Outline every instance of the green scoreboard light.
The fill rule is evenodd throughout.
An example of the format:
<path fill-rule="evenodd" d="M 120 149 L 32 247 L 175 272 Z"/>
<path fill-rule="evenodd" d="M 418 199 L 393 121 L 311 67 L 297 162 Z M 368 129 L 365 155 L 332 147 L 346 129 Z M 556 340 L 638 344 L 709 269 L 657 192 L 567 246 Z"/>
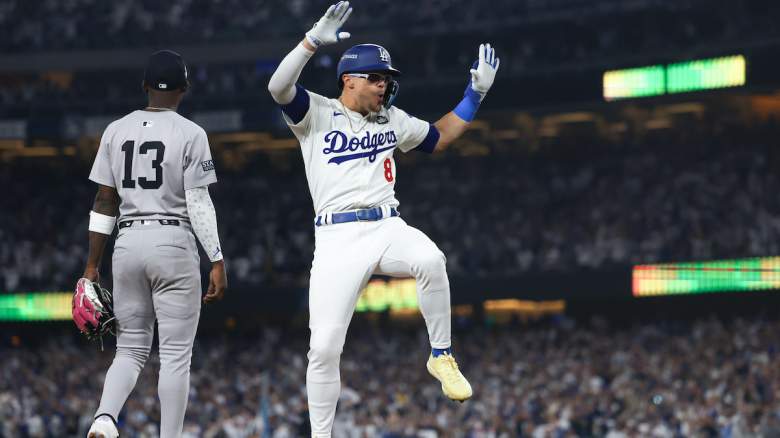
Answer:
<path fill-rule="evenodd" d="M 745 59 L 742 55 L 670 64 L 667 68 L 667 93 L 675 93 L 740 86 L 745 85 L 745 74 L 746 70 Z"/>
<path fill-rule="evenodd" d="M 416 285 L 415 279 L 394 279 L 389 281 L 379 280 L 374 280 L 368 283 L 364 290 L 361 292 L 357 302 L 355 311 L 359 313 L 365 312 L 404 311 L 418 309 L 418 303 Z"/>
<path fill-rule="evenodd" d="M 605 72 L 603 78 L 603 88 L 604 98 L 609 101 L 624 98 L 662 95 L 665 90 L 665 71 L 662 65 L 651 66 Z"/>
<path fill-rule="evenodd" d="M 780 257 L 757 258 L 685 263 L 676 263 L 634 266 L 632 274 L 633 295 L 637 297 L 708 293 L 713 292 L 728 292 L 773 290 L 780 289 Z"/>
<path fill-rule="evenodd" d="M 50 293 L 31 293 L 9 294 L 0 294 L 0 321 L 46 321 L 69 320 L 72 318 L 71 313 L 72 292 L 52 292 Z"/>
<path fill-rule="evenodd" d="M 654 96 L 677 93 L 742 86 L 746 84 L 746 62 L 744 56 L 740 55 L 689 61 L 665 65 L 655 65 L 628 69 L 608 71 L 603 74 L 603 98 L 608 101 L 628 98 Z"/>

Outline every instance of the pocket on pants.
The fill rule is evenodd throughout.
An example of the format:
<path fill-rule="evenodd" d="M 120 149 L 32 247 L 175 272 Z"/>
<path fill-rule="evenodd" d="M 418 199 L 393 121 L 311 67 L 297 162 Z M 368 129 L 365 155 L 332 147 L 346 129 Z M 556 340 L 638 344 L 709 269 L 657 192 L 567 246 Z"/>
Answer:
<path fill-rule="evenodd" d="M 178 227 L 174 228 L 169 228 L 163 227 L 159 230 L 165 232 L 159 233 L 157 237 L 158 241 L 155 246 L 159 248 L 171 247 L 183 250 L 187 250 L 189 247 L 186 234 L 188 234 Z"/>

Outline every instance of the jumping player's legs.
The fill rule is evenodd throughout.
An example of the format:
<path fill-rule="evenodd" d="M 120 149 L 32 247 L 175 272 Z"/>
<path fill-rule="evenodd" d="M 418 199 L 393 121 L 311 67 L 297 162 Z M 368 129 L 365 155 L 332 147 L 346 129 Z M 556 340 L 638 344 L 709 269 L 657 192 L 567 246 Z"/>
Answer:
<path fill-rule="evenodd" d="M 451 323 L 450 288 L 446 270 L 446 258 L 433 241 L 420 231 L 408 225 L 400 218 L 390 218 L 385 220 L 380 232 L 387 246 L 378 266 L 377 273 L 393 277 L 411 277 L 416 279 L 418 300 L 421 312 L 425 320 L 432 348 L 445 349 L 451 347 Z"/>
<path fill-rule="evenodd" d="M 106 375 L 100 404 L 95 415 L 109 414 L 116 420 L 123 406 L 136 383 L 137 378 L 147 359 L 152 345 L 155 316 L 151 296 L 149 283 L 145 275 L 143 265 L 143 255 L 137 238 L 129 230 L 121 230 L 116 242 L 113 257 L 113 282 L 114 308 L 117 321 L 117 346 L 115 358 Z"/>
<path fill-rule="evenodd" d="M 409 226 L 399 218 L 389 218 L 384 221 L 380 234 L 383 242 L 386 246 L 379 262 L 377 273 L 399 277 L 414 277 L 416 281 L 419 305 L 425 320 L 432 349 L 426 366 L 430 374 L 441 382 L 444 394 L 452 400 L 464 401 L 472 396 L 472 388 L 466 379 L 460 372 L 450 349 L 451 341 L 451 324 L 450 291 L 446 270 L 446 260 L 443 254 L 433 242 L 422 232 Z"/>
<path fill-rule="evenodd" d="M 311 273 L 309 296 L 310 326 L 311 334 L 306 383 L 312 433 L 313 438 L 330 438 L 341 386 L 339 366 L 348 326 L 353 314 L 360 290 L 365 286 L 375 266 L 371 261 L 370 248 L 361 246 L 361 242 L 371 240 L 359 238 L 366 223 L 349 223 L 318 228 L 315 233 L 316 247 Z"/>
<path fill-rule="evenodd" d="M 158 386 L 158 393 L 161 404 L 161 415 L 160 438 L 177 438 L 181 436 L 189 392 L 191 356 L 199 319 L 201 304 L 199 258 L 194 237 L 190 231 L 184 227 L 162 227 L 147 232 L 157 244 L 149 250 L 146 266 L 147 273 L 152 286 L 152 297 L 158 324 L 160 367 Z"/>

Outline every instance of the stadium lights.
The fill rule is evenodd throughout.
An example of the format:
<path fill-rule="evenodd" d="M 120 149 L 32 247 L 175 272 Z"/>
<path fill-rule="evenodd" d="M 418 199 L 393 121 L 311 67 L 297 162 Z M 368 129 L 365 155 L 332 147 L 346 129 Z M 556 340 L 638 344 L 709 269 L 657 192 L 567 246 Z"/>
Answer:
<path fill-rule="evenodd" d="M 660 296 L 682 294 L 695 294 L 713 292 L 740 291 L 754 291 L 780 289 L 780 257 L 755 258 L 701 262 L 660 264 L 634 266 L 632 274 L 632 289 L 634 297 Z"/>
<path fill-rule="evenodd" d="M 381 312 L 387 310 L 393 311 L 410 310 L 418 309 L 418 304 L 416 288 L 416 281 L 412 279 L 391 280 L 387 281 L 377 279 L 370 281 L 361 293 L 356 306 L 356 313 L 367 312 Z"/>
<path fill-rule="evenodd" d="M 628 98 L 643 97 L 739 86 L 746 85 L 746 64 L 745 57 L 741 55 L 732 56 L 689 61 L 665 65 L 657 65 L 618 70 L 606 71 L 603 76 L 603 98 L 608 101 Z"/>
<path fill-rule="evenodd" d="M 71 308 L 72 292 L 48 292 L 44 293 L 34 293 L 0 294 L 0 321 L 62 321 L 71 319 Z"/>

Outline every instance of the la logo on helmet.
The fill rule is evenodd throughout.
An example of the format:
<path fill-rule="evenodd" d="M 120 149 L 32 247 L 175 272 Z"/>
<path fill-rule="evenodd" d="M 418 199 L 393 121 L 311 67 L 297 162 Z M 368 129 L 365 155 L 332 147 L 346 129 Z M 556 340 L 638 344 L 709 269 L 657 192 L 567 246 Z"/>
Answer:
<path fill-rule="evenodd" d="M 379 47 L 379 57 L 381 61 L 386 62 L 390 62 L 390 56 L 389 54 L 383 47 Z"/>

